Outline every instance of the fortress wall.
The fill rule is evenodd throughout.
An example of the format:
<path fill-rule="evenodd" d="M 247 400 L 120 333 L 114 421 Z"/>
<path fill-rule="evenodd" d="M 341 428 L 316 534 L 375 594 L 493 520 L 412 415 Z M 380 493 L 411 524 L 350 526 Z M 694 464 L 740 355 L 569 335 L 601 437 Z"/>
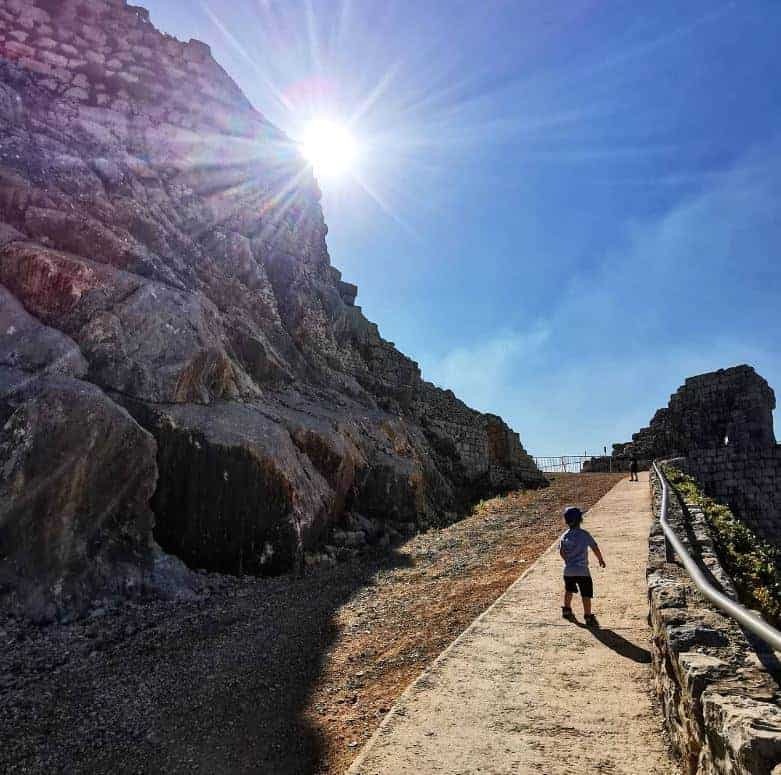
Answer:
<path fill-rule="evenodd" d="M 661 705 L 673 748 L 681 758 L 685 775 L 755 775 L 778 772 L 781 767 L 781 710 L 777 683 L 764 663 L 775 664 L 775 658 L 750 642 L 739 626 L 712 606 L 697 590 L 684 570 L 675 562 L 667 562 L 663 532 L 658 520 L 661 500 L 661 485 L 652 471 L 651 480 L 655 518 L 649 538 L 649 557 L 647 570 L 650 619 L 653 634 L 651 645 L 654 688 Z M 668 506 L 668 519 L 693 556 L 698 559 L 726 594 L 735 598 L 734 584 L 720 564 L 705 516 L 694 505 L 681 503 L 673 495 Z"/>
<path fill-rule="evenodd" d="M 723 502 L 767 540 L 781 547 L 781 448 L 776 444 L 773 425 L 773 411 L 776 404 L 774 392 L 763 378 L 750 366 L 742 365 L 689 378 L 671 397 L 668 406 L 657 411 L 648 427 L 633 435 L 631 443 L 615 444 L 611 458 L 594 458 L 585 467 L 590 471 L 614 470 L 626 471 L 633 456 L 646 469 L 654 459 L 686 457 L 686 471 L 696 478 L 708 495 Z"/>
<path fill-rule="evenodd" d="M 0 0 L 0 56 L 38 75 L 42 86 L 54 95 L 79 103 L 113 110 L 124 115 L 144 102 L 146 114 L 151 118 L 192 129 L 199 122 L 219 122 L 219 106 L 246 111 L 248 119 L 258 120 L 258 115 L 251 116 L 251 106 L 233 81 L 213 59 L 208 45 L 196 40 L 183 43 L 153 28 L 145 9 L 127 5 L 123 0 L 92 0 L 88 4 L 77 0 L 59 0 L 33 5 L 25 0 Z"/>
<path fill-rule="evenodd" d="M 729 448 L 690 451 L 682 468 L 697 480 L 707 494 L 727 505 L 764 539 L 781 548 L 781 446 L 745 450 Z"/>

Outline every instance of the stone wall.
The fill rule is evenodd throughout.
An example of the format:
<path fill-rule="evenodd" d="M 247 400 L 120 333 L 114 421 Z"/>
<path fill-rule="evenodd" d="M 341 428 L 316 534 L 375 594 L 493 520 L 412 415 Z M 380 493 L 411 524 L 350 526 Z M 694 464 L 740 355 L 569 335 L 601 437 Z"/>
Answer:
<path fill-rule="evenodd" d="M 671 396 L 668 406 L 657 411 L 648 426 L 633 435 L 631 442 L 613 445 L 613 459 L 617 461 L 631 460 L 633 456 L 646 461 L 687 454 L 692 450 L 717 449 L 727 445 L 734 449 L 765 448 L 775 446 L 772 412 L 776 405 L 774 393 L 766 381 L 747 364 L 687 378 L 684 384 Z"/>
<path fill-rule="evenodd" d="M 661 703 L 673 747 L 681 758 L 685 775 L 776 775 L 781 772 L 781 696 L 778 685 L 779 663 L 763 644 L 750 642 L 740 627 L 708 602 L 696 588 L 681 564 L 667 559 L 663 532 L 659 523 L 661 486 L 653 472 L 651 478 L 655 518 L 650 532 L 647 577 L 652 632 L 652 660 L 655 691 Z M 719 562 L 707 523 L 700 509 L 671 496 L 668 508 L 668 520 L 703 570 L 724 593 L 735 598 L 734 586 Z"/>
<path fill-rule="evenodd" d="M 631 465 L 631 458 L 616 457 L 608 456 L 597 456 L 584 461 L 582 469 L 584 473 L 595 473 L 619 472 L 629 473 Z M 652 460 L 643 458 L 637 458 L 638 466 L 638 470 L 644 471 L 649 470 Z"/>
<path fill-rule="evenodd" d="M 185 44 L 154 29 L 146 9 L 127 5 L 124 0 L 52 0 L 35 4 L 25 0 L 4 0 L 0 7 L 0 56 L 41 77 L 39 84 L 52 94 L 77 103 L 114 110 L 123 117 L 141 100 L 146 104 L 145 114 L 151 119 L 190 129 L 206 123 L 221 129 L 221 115 L 225 108 L 246 112 L 248 120 L 254 120 L 249 103 L 229 76 L 215 62 L 207 45 L 194 39 Z"/>
<path fill-rule="evenodd" d="M 731 446 L 721 448 L 690 451 L 681 467 L 698 481 L 708 495 L 727 505 L 761 537 L 781 548 L 781 446 L 776 445 L 764 448 L 736 449 Z"/>
<path fill-rule="evenodd" d="M 637 457 L 641 467 L 648 468 L 652 460 L 682 456 L 686 457 L 686 470 L 700 482 L 708 495 L 728 505 L 766 540 L 781 547 L 781 448 L 776 444 L 773 427 L 774 393 L 766 381 L 749 366 L 743 365 L 689 378 L 671 397 L 668 407 L 658 410 L 648 427 L 634 434 L 631 442 L 615 445 L 611 458 L 593 458 L 583 470 L 627 470 L 632 457 Z"/>

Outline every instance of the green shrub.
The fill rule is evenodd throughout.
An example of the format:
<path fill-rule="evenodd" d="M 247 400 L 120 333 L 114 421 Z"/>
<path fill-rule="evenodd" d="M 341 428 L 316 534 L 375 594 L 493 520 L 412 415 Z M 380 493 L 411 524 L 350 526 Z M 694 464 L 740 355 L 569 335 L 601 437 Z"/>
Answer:
<path fill-rule="evenodd" d="M 722 564 L 733 580 L 743 602 L 750 607 L 756 609 L 768 620 L 777 626 L 781 623 L 781 571 L 779 567 L 780 552 L 755 534 L 753 530 L 735 516 L 729 508 L 704 495 L 695 480 L 674 467 L 667 466 L 664 471 L 669 481 L 687 502 L 695 504 L 701 508 L 712 530 L 714 542 Z"/>

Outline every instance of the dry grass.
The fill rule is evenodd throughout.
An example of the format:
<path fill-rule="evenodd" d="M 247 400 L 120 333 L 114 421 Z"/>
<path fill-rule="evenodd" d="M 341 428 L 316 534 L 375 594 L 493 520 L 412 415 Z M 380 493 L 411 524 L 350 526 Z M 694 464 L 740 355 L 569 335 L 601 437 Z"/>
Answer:
<path fill-rule="evenodd" d="M 496 600 L 549 545 L 562 532 L 561 510 L 573 503 L 587 510 L 622 478 L 622 474 L 553 475 L 549 489 L 513 493 L 479 503 L 472 516 L 448 528 L 419 535 L 398 551 L 406 561 L 401 567 L 382 571 L 334 614 L 338 634 L 325 657 L 324 665 L 309 702 L 308 721 L 319 730 L 323 749 L 319 773 L 342 774 L 404 689 L 476 616 Z"/>

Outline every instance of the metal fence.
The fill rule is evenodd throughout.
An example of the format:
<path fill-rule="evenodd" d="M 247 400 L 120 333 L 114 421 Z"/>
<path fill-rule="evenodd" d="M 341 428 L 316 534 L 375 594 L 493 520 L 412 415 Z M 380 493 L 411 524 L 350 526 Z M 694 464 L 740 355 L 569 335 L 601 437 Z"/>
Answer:
<path fill-rule="evenodd" d="M 545 473 L 581 473 L 584 462 L 591 459 L 592 455 L 566 455 L 564 456 L 535 456 L 534 460 L 539 469 Z"/>

